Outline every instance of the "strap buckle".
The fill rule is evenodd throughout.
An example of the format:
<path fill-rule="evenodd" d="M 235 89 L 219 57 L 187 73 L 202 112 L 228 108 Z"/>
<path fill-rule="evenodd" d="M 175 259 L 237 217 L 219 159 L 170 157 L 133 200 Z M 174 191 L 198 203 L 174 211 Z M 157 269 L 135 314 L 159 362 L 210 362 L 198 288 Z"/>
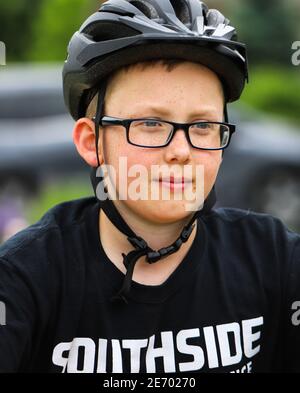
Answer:
<path fill-rule="evenodd" d="M 182 241 L 182 242 L 186 242 L 191 234 L 191 233 L 195 226 L 195 224 L 191 225 L 188 229 L 188 227 L 185 227 L 182 232 L 180 237 Z"/>
<path fill-rule="evenodd" d="M 127 237 L 128 241 L 136 248 L 143 250 L 144 250 L 149 247 L 148 246 L 144 239 L 143 239 L 140 237 Z"/>

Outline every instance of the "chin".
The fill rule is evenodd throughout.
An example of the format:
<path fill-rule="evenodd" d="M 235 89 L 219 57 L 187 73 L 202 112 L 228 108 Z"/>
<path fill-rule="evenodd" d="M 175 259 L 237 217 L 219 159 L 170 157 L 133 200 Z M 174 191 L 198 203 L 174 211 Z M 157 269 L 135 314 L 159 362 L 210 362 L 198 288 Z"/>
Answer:
<path fill-rule="evenodd" d="M 157 201 L 153 202 L 143 201 L 138 201 L 134 202 L 131 202 L 130 207 L 133 212 L 137 215 L 143 219 L 150 222 L 159 224 L 169 224 L 184 220 L 191 216 L 195 212 L 187 208 L 186 204 L 181 201 Z"/>

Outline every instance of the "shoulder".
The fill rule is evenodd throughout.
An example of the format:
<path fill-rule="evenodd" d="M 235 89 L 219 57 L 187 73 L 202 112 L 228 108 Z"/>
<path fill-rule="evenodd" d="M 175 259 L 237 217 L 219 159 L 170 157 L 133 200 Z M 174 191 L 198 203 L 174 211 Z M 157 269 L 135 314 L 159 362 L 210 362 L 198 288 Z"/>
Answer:
<path fill-rule="evenodd" d="M 204 217 L 204 221 L 208 224 L 218 223 L 221 226 L 226 226 L 226 228 L 236 228 L 243 229 L 249 231 L 255 231 L 256 233 L 263 232 L 267 230 L 274 232 L 286 232 L 292 236 L 299 237 L 300 235 L 294 232 L 290 229 L 286 227 L 284 223 L 278 218 L 268 214 L 261 213 L 255 212 L 250 209 L 246 210 L 235 208 L 225 208 L 221 207 L 212 210 L 208 215 Z"/>
<path fill-rule="evenodd" d="M 53 254 L 61 246 L 64 239 L 64 233 L 71 232 L 84 221 L 86 212 L 96 204 L 96 199 L 91 197 L 66 202 L 59 204 L 48 210 L 40 220 L 14 236 L 0 246 L 0 261 L 9 260 L 15 260 L 20 256 L 24 262 L 30 257 L 32 258 L 45 256 Z"/>
<path fill-rule="evenodd" d="M 208 231 L 213 239 L 218 239 L 225 243 L 244 250 L 250 249 L 258 253 L 260 249 L 266 255 L 271 255 L 278 260 L 289 260 L 298 252 L 300 260 L 300 234 L 295 232 L 290 229 L 278 218 L 268 214 L 259 213 L 249 210 L 245 210 L 234 208 L 216 208 L 211 211 L 203 220 Z"/>
<path fill-rule="evenodd" d="M 255 212 L 250 209 L 247 210 L 243 209 L 227 207 L 220 207 L 212 209 L 207 217 L 209 218 L 222 220 L 223 222 L 232 223 L 240 223 L 241 221 L 248 222 L 265 223 L 269 222 L 273 222 L 279 219 L 268 214 L 261 213 Z"/>

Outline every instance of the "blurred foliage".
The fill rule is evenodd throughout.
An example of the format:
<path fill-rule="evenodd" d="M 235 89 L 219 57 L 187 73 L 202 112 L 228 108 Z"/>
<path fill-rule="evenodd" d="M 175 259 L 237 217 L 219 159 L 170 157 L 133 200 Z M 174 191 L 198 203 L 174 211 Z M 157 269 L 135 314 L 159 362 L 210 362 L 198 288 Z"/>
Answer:
<path fill-rule="evenodd" d="M 241 101 L 246 103 L 256 109 L 276 115 L 284 117 L 300 125 L 300 113 L 299 109 L 300 95 L 300 80 L 299 71 L 296 67 L 292 68 L 272 67 L 261 66 L 252 70 L 250 76 L 250 82 L 244 91 Z"/>
<path fill-rule="evenodd" d="M 68 43 L 71 37 L 87 17 L 99 7 L 100 1 L 94 0 L 72 0 L 72 3 L 68 0 L 42 0 L 42 4 L 39 15 L 33 22 L 33 41 L 30 49 L 27 55 L 27 59 L 31 61 L 59 61 L 64 60 L 66 56 Z"/>
<path fill-rule="evenodd" d="M 6 43 L 7 51 L 7 62 L 24 61 L 49 61 L 64 60 L 66 56 L 67 45 L 70 39 L 73 34 L 90 14 L 98 9 L 102 1 L 98 0 L 12 0 L 9 1 L 5 0 L 0 2 L 0 13 L 1 17 L 0 32 L 0 40 Z"/>
<path fill-rule="evenodd" d="M 13 60 L 44 61 L 64 59 L 68 41 L 88 15 L 97 10 L 103 1 L 98 0 L 42 0 L 12 0 L 0 2 L 0 15 L 5 16 L 1 18 L 0 33 L 0 39 L 7 44 L 9 58 Z M 232 23 L 236 26 L 241 40 L 247 43 L 251 63 L 269 62 L 286 63 L 290 58 L 291 43 L 297 39 L 297 35 L 300 34 L 299 20 L 300 14 L 299 0 L 239 0 L 238 5 L 236 0 L 205 0 L 210 7 L 218 7 L 231 19 Z"/>
<path fill-rule="evenodd" d="M 218 8 L 226 15 L 237 28 L 240 40 L 247 43 L 249 54 L 249 63 L 255 69 L 250 71 L 250 83 L 242 99 L 258 109 L 286 116 L 299 122 L 299 110 L 297 106 L 300 97 L 299 82 L 299 67 L 293 67 L 291 63 L 292 52 L 291 47 L 293 41 L 300 40 L 300 13 L 299 0 L 238 0 L 206 0 L 208 6 Z M 7 61 L 65 61 L 68 41 L 89 14 L 97 10 L 103 1 L 97 0 L 36 0 L 5 0 L 0 2 L 0 13 L 2 17 L 0 27 L 0 40 L 5 42 L 7 47 Z M 263 64 L 266 70 L 256 67 Z"/>
<path fill-rule="evenodd" d="M 0 40 L 6 44 L 7 52 L 7 62 L 16 61 L 21 61 L 26 59 L 26 56 L 31 45 L 33 36 L 32 27 L 33 20 L 34 20 L 38 17 L 43 1 L 41 0 L 5 0 L 0 2 L 0 13 L 1 17 L 0 30 Z"/>
<path fill-rule="evenodd" d="M 45 186 L 41 192 L 35 199 L 27 203 L 25 214 L 26 218 L 30 224 L 34 223 L 40 219 L 50 208 L 58 204 L 63 202 L 81 198 L 85 197 L 94 196 L 93 191 L 88 179 L 80 179 L 73 177 L 71 181 L 66 180 L 54 182 Z"/>
<path fill-rule="evenodd" d="M 296 40 L 298 29 L 298 22 L 300 15 L 299 3 L 294 7 L 290 0 L 286 2 L 282 0 L 240 0 L 238 5 L 234 2 L 230 1 L 228 7 L 228 14 L 233 24 L 237 28 L 239 39 L 247 44 L 249 56 L 249 60 L 251 64 L 263 63 L 272 64 L 277 63 L 286 65 L 291 63 L 291 43 Z"/>

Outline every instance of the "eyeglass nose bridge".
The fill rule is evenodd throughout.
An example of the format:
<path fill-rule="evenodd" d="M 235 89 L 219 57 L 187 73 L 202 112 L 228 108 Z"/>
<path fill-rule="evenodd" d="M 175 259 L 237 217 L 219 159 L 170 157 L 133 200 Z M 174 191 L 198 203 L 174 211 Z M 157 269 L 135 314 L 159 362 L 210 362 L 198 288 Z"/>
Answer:
<path fill-rule="evenodd" d="M 191 125 L 186 123 L 179 123 L 169 122 L 169 124 L 173 127 L 169 137 L 168 138 L 166 145 L 167 146 L 171 143 L 177 131 L 182 130 L 183 130 L 187 141 L 190 146 L 193 147 L 189 135 L 189 129 Z"/>

